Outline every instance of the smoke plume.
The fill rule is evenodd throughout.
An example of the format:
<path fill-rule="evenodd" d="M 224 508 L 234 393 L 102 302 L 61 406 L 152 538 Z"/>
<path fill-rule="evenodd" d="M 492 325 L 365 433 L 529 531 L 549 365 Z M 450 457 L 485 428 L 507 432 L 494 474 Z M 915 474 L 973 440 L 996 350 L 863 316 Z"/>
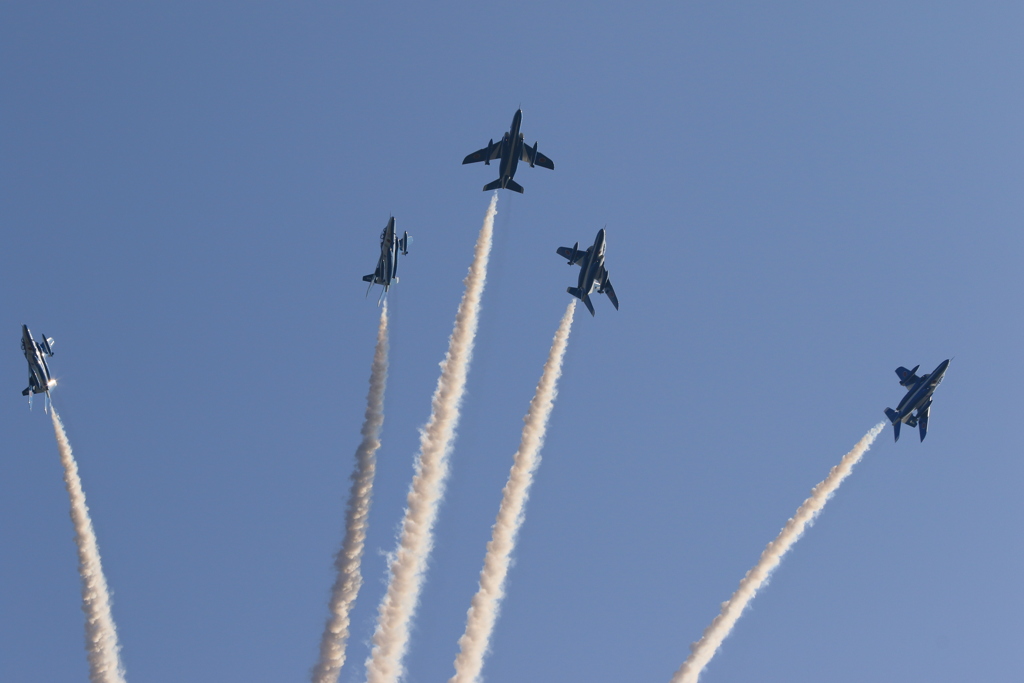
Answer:
<path fill-rule="evenodd" d="M 491 245 L 497 198 L 496 192 L 490 202 L 474 251 L 474 258 L 465 281 L 465 291 L 457 312 L 455 323 L 432 402 L 432 413 L 420 434 L 420 447 L 397 546 L 389 564 L 390 578 L 385 596 L 380 604 L 371 654 L 366 663 L 368 683 L 396 683 L 404 673 L 403 660 L 408 646 L 410 623 L 416 609 L 433 540 L 433 529 L 448 473 L 448 459 L 452 448 L 474 342 Z"/>
<path fill-rule="evenodd" d="M 479 581 L 479 588 L 468 611 L 466 629 L 459 641 L 460 651 L 454 662 L 456 673 L 448 683 L 477 683 L 489 648 L 490 641 L 504 594 L 504 588 L 518 531 L 524 519 L 524 510 L 535 471 L 539 464 L 548 421 L 553 407 L 577 300 L 572 299 L 563 316 L 554 338 L 548 357 L 524 422 L 520 446 L 516 453 L 487 549 Z"/>
<path fill-rule="evenodd" d="M 64 471 L 64 478 L 70 501 L 70 513 L 74 528 L 79 560 L 79 570 L 81 579 L 87 654 L 91 683 L 124 683 L 124 671 L 120 659 L 116 630 L 111 611 L 109 591 L 102 569 L 98 546 L 72 450 L 62 423 L 55 409 L 51 406 L 50 411 L 60 456 Z"/>
<path fill-rule="evenodd" d="M 795 544 L 873 443 L 886 424 L 883 422 L 872 428 L 830 472 L 826 479 L 813 488 L 810 496 L 798 509 L 794 517 L 789 520 L 774 541 L 768 544 L 754 567 L 749 570 L 730 599 L 722 604 L 721 612 L 705 630 L 700 640 L 691 646 L 691 654 L 672 678 L 671 683 L 696 683 L 700 674 L 732 629 L 746 607 L 770 576 L 788 550 Z"/>
<path fill-rule="evenodd" d="M 360 566 L 364 548 L 376 463 L 376 453 L 380 446 L 380 435 L 384 419 L 383 407 L 388 368 L 388 356 L 389 348 L 387 303 L 385 299 L 381 314 L 371 371 L 365 416 L 361 432 L 363 438 L 355 453 L 356 466 L 351 476 L 352 483 L 346 513 L 345 536 L 335 560 L 337 575 L 332 591 L 329 607 L 330 614 L 322 635 L 319 660 L 312 672 L 312 683 L 336 683 L 345 661 L 346 646 L 349 635 L 350 613 L 362 584 Z"/>

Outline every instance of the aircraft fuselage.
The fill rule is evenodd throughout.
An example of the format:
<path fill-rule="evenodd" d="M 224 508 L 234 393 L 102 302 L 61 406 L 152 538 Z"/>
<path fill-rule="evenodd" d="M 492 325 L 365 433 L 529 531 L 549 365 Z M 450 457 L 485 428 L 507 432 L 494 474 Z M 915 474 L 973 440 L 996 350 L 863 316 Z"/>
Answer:
<path fill-rule="evenodd" d="M 50 354 L 49 343 L 44 340 L 45 347 L 35 342 L 27 326 L 23 325 L 22 347 L 28 364 L 29 376 L 29 387 L 22 391 L 23 395 L 46 393 L 51 388 L 52 382 L 45 356 Z"/>
<path fill-rule="evenodd" d="M 930 400 L 932 395 L 942 380 L 950 362 L 947 358 L 934 371 L 924 377 L 912 387 L 898 405 L 896 412 L 900 415 L 901 421 L 905 421 L 913 412 L 925 406 Z"/>
<path fill-rule="evenodd" d="M 514 115 L 509 132 L 503 137 L 499 171 L 500 179 L 504 181 L 510 180 L 515 176 L 522 153 L 523 136 L 520 131 L 522 119 L 522 111 L 520 108 Z"/>
<path fill-rule="evenodd" d="M 593 291 L 597 280 L 602 275 L 605 257 L 606 243 L 605 229 L 601 228 L 597 234 L 593 247 L 582 263 L 578 281 L 578 287 L 585 295 Z"/>
<path fill-rule="evenodd" d="M 382 235 L 381 244 L 381 253 L 378 277 L 378 284 L 384 284 L 386 290 L 390 285 L 391 281 L 397 277 L 397 271 L 399 255 L 395 229 L 395 218 L 391 217 Z"/>

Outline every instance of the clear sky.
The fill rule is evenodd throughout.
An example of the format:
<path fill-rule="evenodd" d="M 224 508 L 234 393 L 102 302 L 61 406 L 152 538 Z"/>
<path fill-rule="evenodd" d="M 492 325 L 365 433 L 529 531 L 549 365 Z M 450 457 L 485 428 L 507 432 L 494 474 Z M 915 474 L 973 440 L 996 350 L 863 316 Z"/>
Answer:
<path fill-rule="evenodd" d="M 7 351 L 0 368 L 0 680 L 84 681 L 86 672 L 76 557 L 53 431 L 39 404 L 28 412 L 19 325 L 55 338 L 56 401 L 75 449 L 109 581 L 129 682 L 304 681 L 316 659 L 366 393 L 378 311 L 359 278 L 372 270 L 389 213 L 415 238 L 391 298 L 392 356 L 376 492 L 344 683 L 359 683 L 417 445 L 483 214 L 496 167 L 460 166 L 461 158 L 502 134 L 521 105 L 525 137 L 555 162 L 556 170 L 519 168 L 525 196 L 502 192 L 479 337 L 431 566 L 407 661 L 410 683 L 447 681 L 528 402 L 577 273 L 553 252 L 608 228 L 607 262 L 622 310 L 598 297 L 596 318 L 578 312 L 559 394 L 485 676 L 488 681 L 667 681 L 763 549 L 829 468 L 903 396 L 893 369 L 955 358 L 936 397 L 928 440 L 885 433 L 752 605 L 705 674 L 704 681 L 1022 680 L 1021 419 L 1024 192 L 1024 9 L 1019 2 L 699 3 L 6 3 L 0 11 L 0 306 Z"/>

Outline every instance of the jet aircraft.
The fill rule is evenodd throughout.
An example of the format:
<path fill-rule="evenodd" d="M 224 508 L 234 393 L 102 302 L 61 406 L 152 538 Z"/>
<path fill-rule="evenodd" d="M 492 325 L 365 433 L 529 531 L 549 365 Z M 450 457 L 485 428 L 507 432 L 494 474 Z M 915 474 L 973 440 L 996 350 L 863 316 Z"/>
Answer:
<path fill-rule="evenodd" d="M 32 398 L 34 394 L 45 393 L 44 411 L 49 398 L 49 390 L 57 383 L 51 376 L 45 357 L 53 356 L 52 345 L 56 342 L 51 338 L 43 337 L 40 342 L 36 342 L 26 325 L 22 325 L 22 348 L 28 363 L 29 377 L 29 385 L 21 394 L 28 397 L 30 409 L 32 404 Z"/>
<path fill-rule="evenodd" d="M 514 115 L 510 129 L 497 144 L 491 139 L 487 146 L 465 157 L 463 165 L 482 161 L 488 166 L 492 160 L 500 158 L 499 171 L 499 178 L 483 187 L 484 191 L 499 189 L 507 189 L 520 193 L 524 192 L 524 188 L 513 180 L 519 161 L 528 162 L 531 168 L 536 165 L 553 170 L 554 162 L 538 151 L 537 142 L 531 147 L 524 143 L 524 136 L 520 131 L 523 110 L 519 109 Z"/>
<path fill-rule="evenodd" d="M 915 374 L 920 365 L 911 370 L 901 367 L 895 371 L 900 380 L 900 385 L 907 388 L 907 393 L 898 405 L 897 409 L 886 408 L 885 413 L 894 427 L 895 441 L 899 440 L 901 423 L 905 423 L 912 427 L 918 426 L 921 442 L 926 437 L 932 395 L 942 380 L 950 362 L 947 358 L 933 372 L 920 377 Z"/>
<path fill-rule="evenodd" d="M 556 250 L 559 255 L 567 259 L 569 265 L 581 265 L 577 287 L 568 287 L 567 292 L 576 297 L 581 299 L 593 316 L 595 312 L 589 294 L 596 288 L 598 293 L 607 294 L 617 311 L 620 306 L 604 265 L 606 244 L 606 238 L 605 229 L 601 228 L 597 234 L 593 245 L 584 251 L 580 251 L 578 241 L 572 248 L 560 247 Z"/>
<path fill-rule="evenodd" d="M 395 229 L 395 218 L 392 216 L 381 234 L 381 251 L 374 274 L 363 276 L 363 281 L 370 283 L 366 294 L 374 284 L 383 285 L 383 291 L 378 301 L 379 306 L 388 292 L 392 282 L 398 282 L 397 272 L 398 268 L 399 254 L 408 255 L 407 247 L 410 239 L 408 233 L 404 231 L 402 239 L 398 239 Z"/>

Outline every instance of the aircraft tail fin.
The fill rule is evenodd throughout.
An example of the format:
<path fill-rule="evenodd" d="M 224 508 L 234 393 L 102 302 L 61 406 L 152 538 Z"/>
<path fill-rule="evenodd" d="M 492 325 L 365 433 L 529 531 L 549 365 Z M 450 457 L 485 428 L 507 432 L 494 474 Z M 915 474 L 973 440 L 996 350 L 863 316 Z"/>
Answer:
<path fill-rule="evenodd" d="M 898 441 L 900 433 L 900 429 L 902 424 L 899 413 L 898 413 L 890 408 L 886 408 L 884 412 L 894 427 L 894 433 L 895 441 Z"/>
<path fill-rule="evenodd" d="M 573 296 L 582 300 L 590 312 L 593 317 L 596 314 L 591 300 L 588 293 L 585 294 L 580 288 L 572 287 L 568 287 L 566 291 Z"/>
<path fill-rule="evenodd" d="M 483 191 L 487 191 L 501 189 L 506 189 L 517 192 L 521 194 L 524 193 L 524 188 L 513 180 L 511 179 L 504 180 L 500 178 L 488 184 L 483 187 Z"/>
<path fill-rule="evenodd" d="M 374 279 L 374 274 L 370 274 L 370 275 L 363 276 L 362 280 L 366 282 L 370 282 L 372 283 Z"/>
<path fill-rule="evenodd" d="M 31 387 L 27 387 L 29 388 L 24 389 L 22 393 L 23 396 L 30 396 L 31 392 Z"/>

